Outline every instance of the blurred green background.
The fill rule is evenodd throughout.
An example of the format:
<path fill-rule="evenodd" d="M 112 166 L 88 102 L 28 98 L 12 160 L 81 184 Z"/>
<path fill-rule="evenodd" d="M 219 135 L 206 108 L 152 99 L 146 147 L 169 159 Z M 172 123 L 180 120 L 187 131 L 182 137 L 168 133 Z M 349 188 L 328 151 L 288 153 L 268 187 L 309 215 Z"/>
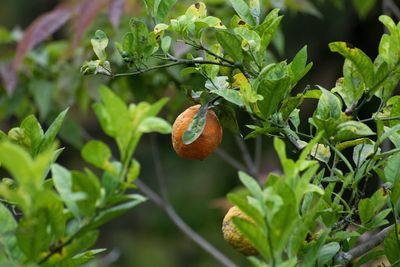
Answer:
<path fill-rule="evenodd" d="M 68 120 L 61 136 L 66 149 L 60 159 L 61 163 L 73 169 L 82 169 L 85 165 L 78 150 L 88 138 L 97 138 L 112 143 L 102 132 L 91 111 L 90 104 L 96 98 L 98 85 L 106 82 L 128 102 L 146 100 L 152 102 L 165 94 L 172 98 L 163 114 L 172 123 L 177 114 L 190 104 L 185 94 L 186 89 L 200 87 L 203 81 L 197 78 L 183 79 L 179 76 L 179 69 L 166 70 L 110 81 L 101 77 L 82 77 L 78 69 L 90 52 L 90 37 L 98 27 L 105 31 L 114 41 L 119 39 L 127 27 L 129 17 L 138 16 L 149 21 L 141 1 L 127 0 L 119 28 L 113 29 L 104 10 L 98 13 L 73 52 L 67 52 L 76 30 L 71 22 L 54 34 L 53 38 L 40 45 L 26 57 L 13 97 L 6 95 L 4 86 L 0 84 L 0 128 L 6 132 L 22 118 L 32 112 L 39 113 L 42 122 L 48 123 L 60 109 L 71 106 Z M 191 161 L 179 158 L 173 151 L 169 136 L 144 136 L 135 157 L 142 163 L 141 179 L 152 188 L 159 191 L 151 147 L 159 150 L 170 199 L 178 214 L 198 233 L 241 266 L 248 266 L 246 260 L 224 242 L 221 232 L 222 219 L 229 204 L 225 199 L 226 194 L 239 186 L 236 170 L 215 154 L 203 161 Z M 308 46 L 309 59 L 315 63 L 312 69 L 295 90 L 302 91 L 306 86 L 318 84 L 331 89 L 341 75 L 342 58 L 328 50 L 328 43 L 334 41 L 347 41 L 360 48 L 371 57 L 375 57 L 383 27 L 378 21 L 378 17 L 383 11 L 379 0 L 364 17 L 360 16 L 350 1 L 321 1 L 312 1 L 319 15 L 311 14 L 289 5 L 283 12 L 285 16 L 282 23 L 283 43 L 272 51 L 277 59 L 291 59 L 304 45 Z M 128 267 L 132 266 L 147 267 L 207 267 L 220 266 L 217 262 L 177 229 L 161 209 L 149 201 L 103 227 L 97 247 L 105 247 L 109 252 L 92 266 Z M 15 56 L 16 41 L 24 30 L 40 15 L 58 5 L 62 1 L 40 0 L 1 0 L 0 5 L 0 67 L 6 68 Z M 271 139 L 265 137 L 262 143 L 262 157 L 259 174 L 265 177 L 270 171 L 279 171 L 280 167 L 271 146 Z M 220 0 L 210 0 L 206 2 L 210 13 L 228 21 L 234 12 L 228 1 Z M 225 130 L 221 148 L 241 162 L 241 153 L 232 134 Z M 193 1 L 179 1 L 171 15 L 181 14 Z M 302 115 L 303 121 L 308 119 L 314 103 L 310 102 Z M 237 114 L 240 125 L 245 125 L 248 119 L 247 114 Z M 252 155 L 255 149 L 255 139 L 245 141 Z M 32 82 L 33 76 L 43 83 Z M 241 130 L 244 136 L 247 130 L 244 126 Z M 270 1 L 278 5 L 282 1 Z M 11 32 L 12 37 L 6 35 L 6 31 Z M 285 1 L 301 3 L 305 1 Z"/>

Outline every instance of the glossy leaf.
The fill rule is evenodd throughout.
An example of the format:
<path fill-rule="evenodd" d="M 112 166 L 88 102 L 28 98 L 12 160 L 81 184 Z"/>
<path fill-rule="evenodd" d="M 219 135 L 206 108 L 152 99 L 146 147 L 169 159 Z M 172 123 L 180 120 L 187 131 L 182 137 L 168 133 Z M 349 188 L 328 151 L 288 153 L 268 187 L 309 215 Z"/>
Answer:
<path fill-rule="evenodd" d="M 202 133 L 204 129 L 206 122 L 206 118 L 208 110 L 208 105 L 206 104 L 202 105 L 196 114 L 193 118 L 187 129 L 182 136 L 182 139 L 183 143 L 187 145 L 193 143 Z"/>
<path fill-rule="evenodd" d="M 243 54 L 240 41 L 235 35 L 230 32 L 226 30 L 219 30 L 216 32 L 216 36 L 218 41 L 221 45 L 224 50 L 225 54 L 227 54 L 232 57 L 235 61 L 240 62 L 244 61 L 243 60 Z"/>
<path fill-rule="evenodd" d="M 46 131 L 43 137 L 41 144 L 39 145 L 38 152 L 40 152 L 44 151 L 52 146 L 55 140 L 55 139 L 61 128 L 65 117 L 68 111 L 68 107 L 56 117 L 56 118 L 50 126 Z"/>
<path fill-rule="evenodd" d="M 400 179 L 400 170 L 399 166 L 400 162 L 400 154 L 396 154 L 392 156 L 386 161 L 384 171 L 386 182 L 391 182 L 389 183 L 396 184 Z"/>
<path fill-rule="evenodd" d="M 171 133 L 171 127 L 170 123 L 163 119 L 158 117 L 146 117 L 140 124 L 138 128 L 138 131 L 145 133 L 157 132 L 163 134 L 167 134 Z"/>
<path fill-rule="evenodd" d="M 247 23 L 252 26 L 256 26 L 256 20 L 253 16 L 247 3 L 243 0 L 230 0 L 230 2 L 238 15 L 239 15 L 241 19 Z"/>
<path fill-rule="evenodd" d="M 330 264 L 329 264 L 333 259 L 336 254 L 340 249 L 340 247 L 339 243 L 335 242 L 331 242 L 326 244 L 320 249 L 318 257 L 318 266 L 324 266 L 327 264 L 332 265 Z"/>
<path fill-rule="evenodd" d="M 258 101 L 257 105 L 263 117 L 263 118 L 267 118 L 275 112 L 281 102 L 288 92 L 289 87 L 290 83 L 290 79 L 288 75 L 286 63 L 279 63 L 262 71 L 258 79 L 258 83 L 256 82 L 257 93 L 263 97 L 263 100 Z"/>
<path fill-rule="evenodd" d="M 240 92 L 232 89 L 220 89 L 218 90 L 210 90 L 211 93 L 215 94 L 220 96 L 226 100 L 240 107 L 243 107 L 244 105 Z"/>
<path fill-rule="evenodd" d="M 108 44 L 108 38 L 106 34 L 102 31 L 101 30 L 97 30 L 95 33 L 94 37 L 91 39 L 91 43 L 93 47 L 94 52 L 99 59 L 101 60 L 105 60 L 107 57 L 105 50 Z"/>
<path fill-rule="evenodd" d="M 18 245 L 23 252 L 27 259 L 31 261 L 35 261 L 39 258 L 40 254 L 46 251 L 50 244 L 51 240 L 51 236 L 47 229 L 49 221 L 46 211 L 42 210 L 37 213 L 35 217 L 31 218 L 23 218 L 19 223 L 16 232 L 16 236 Z"/>
<path fill-rule="evenodd" d="M 88 162 L 99 168 L 104 169 L 106 169 L 108 164 L 109 164 L 109 160 L 111 156 L 111 151 L 108 146 L 104 143 L 100 141 L 94 140 L 93 140 L 84 145 L 81 152 L 83 158 Z"/>
<path fill-rule="evenodd" d="M 400 233 L 396 233 L 394 228 L 392 229 L 386 237 L 384 241 L 384 249 L 387 259 L 388 257 L 389 262 L 393 264 L 399 260 L 400 260 L 400 256 L 399 252 L 400 250 L 399 235 Z"/>
<path fill-rule="evenodd" d="M 361 122 L 355 121 L 345 121 L 347 122 L 340 123 L 337 127 L 337 132 L 336 137 L 335 135 L 336 140 L 342 141 L 347 140 L 368 136 L 376 134 L 365 124 Z"/>
<path fill-rule="evenodd" d="M 0 246 L 4 250 L 5 254 L 10 256 L 10 260 L 11 259 L 16 261 L 21 260 L 22 253 L 19 248 L 17 244 L 17 240 L 15 234 L 18 225 L 14 217 L 10 211 L 0 202 L 0 224 L 3 226 L 0 230 Z"/>
<path fill-rule="evenodd" d="M 154 0 L 154 13 L 157 20 L 157 21 L 162 22 L 165 18 L 170 10 L 174 5 L 176 2 L 176 0 Z M 149 2 L 148 0 L 147 2 Z"/>
<path fill-rule="evenodd" d="M 86 198 L 86 194 L 79 192 L 74 192 L 73 187 L 73 180 L 71 172 L 61 166 L 57 164 L 53 164 L 51 168 L 54 184 L 55 187 L 60 195 L 60 196 L 67 206 L 76 217 L 78 217 L 82 214 L 77 204 L 77 201 L 82 200 Z"/>
<path fill-rule="evenodd" d="M 24 129 L 24 133 L 29 137 L 31 144 L 31 152 L 32 156 L 36 156 L 38 148 L 42 140 L 43 136 L 43 131 L 41 126 L 38 121 L 34 115 L 31 115 L 27 117 L 21 122 L 21 128 Z"/>
<path fill-rule="evenodd" d="M 354 66 L 361 75 L 367 87 L 371 88 L 373 86 L 374 68 L 373 64 L 371 60 L 363 51 L 348 44 L 343 42 L 335 42 L 329 44 L 331 51 L 339 53 L 352 62 Z"/>
<path fill-rule="evenodd" d="M 140 195 L 139 195 L 134 194 L 130 195 L 130 201 L 111 207 L 100 212 L 93 222 L 90 227 L 93 228 L 97 228 L 102 225 L 106 223 L 112 219 L 123 214 L 132 208 L 145 201 L 146 201 L 146 198 Z"/>

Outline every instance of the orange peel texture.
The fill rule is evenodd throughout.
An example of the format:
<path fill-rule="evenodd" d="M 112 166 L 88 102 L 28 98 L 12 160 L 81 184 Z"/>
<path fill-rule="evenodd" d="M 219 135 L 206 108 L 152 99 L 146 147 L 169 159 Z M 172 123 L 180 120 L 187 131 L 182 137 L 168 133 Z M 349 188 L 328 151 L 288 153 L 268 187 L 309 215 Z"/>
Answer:
<path fill-rule="evenodd" d="M 217 116 L 214 111 L 210 110 L 207 111 L 206 120 L 205 126 L 201 134 L 193 143 L 185 145 L 182 140 L 182 136 L 188 128 L 194 117 L 200 109 L 200 105 L 195 105 L 188 108 L 178 116 L 173 124 L 172 129 L 172 143 L 174 149 L 178 155 L 184 158 L 191 159 L 202 160 L 206 158 L 213 153 L 215 149 L 219 146 L 222 140 L 222 129 Z"/>
<path fill-rule="evenodd" d="M 233 206 L 235 207 L 230 208 L 223 220 L 223 224 L 222 228 L 224 239 L 234 248 L 239 252 L 246 256 L 259 255 L 257 251 L 252 245 L 248 239 L 237 229 L 232 220 L 233 217 L 238 217 L 248 221 L 254 223 L 254 221 L 240 210 L 237 206 Z"/>

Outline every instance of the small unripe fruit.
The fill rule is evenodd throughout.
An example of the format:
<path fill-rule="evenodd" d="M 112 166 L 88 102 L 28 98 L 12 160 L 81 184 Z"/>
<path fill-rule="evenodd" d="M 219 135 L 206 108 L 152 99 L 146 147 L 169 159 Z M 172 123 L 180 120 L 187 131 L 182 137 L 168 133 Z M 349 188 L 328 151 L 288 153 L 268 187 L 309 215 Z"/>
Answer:
<path fill-rule="evenodd" d="M 222 140 L 222 129 L 220 125 L 219 121 L 214 111 L 208 109 L 206 116 L 206 122 L 202 133 L 193 143 L 189 144 L 183 144 L 182 137 L 184 133 L 188 128 L 194 117 L 200 109 L 200 105 L 196 105 L 190 107 L 180 114 L 176 119 L 172 127 L 172 143 L 174 149 L 178 155 L 184 158 L 202 160 L 211 154 L 218 147 Z"/>
<path fill-rule="evenodd" d="M 259 255 L 257 251 L 252 245 L 248 239 L 237 229 L 232 220 L 233 217 L 238 217 L 249 222 L 254 223 L 254 221 L 240 210 L 237 206 L 233 206 L 235 207 L 230 208 L 223 220 L 223 224 L 222 228 L 224 239 L 233 247 L 239 252 L 246 256 Z"/>

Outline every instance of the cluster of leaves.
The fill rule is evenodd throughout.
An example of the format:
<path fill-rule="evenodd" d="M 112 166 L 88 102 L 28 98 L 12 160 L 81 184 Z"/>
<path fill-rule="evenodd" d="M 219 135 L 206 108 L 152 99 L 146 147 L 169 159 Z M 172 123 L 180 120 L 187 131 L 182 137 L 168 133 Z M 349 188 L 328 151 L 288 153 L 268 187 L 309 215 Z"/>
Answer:
<path fill-rule="evenodd" d="M 270 175 L 262 188 L 242 172 L 240 178 L 249 191 L 251 196 L 229 195 L 230 200 L 254 220 L 255 224 L 238 219 L 233 220 L 237 226 L 260 253 L 261 258 L 249 258 L 257 266 L 294 266 L 300 262 L 305 266 L 344 265 L 355 256 L 351 254 L 359 236 L 369 231 L 378 229 L 389 224 L 390 215 L 394 220 L 394 228 L 385 239 L 384 250 L 374 250 L 359 261 L 358 266 L 384 254 L 392 264 L 399 263 L 397 226 L 398 214 L 400 210 L 400 181 L 396 171 L 399 161 L 399 97 L 392 95 L 400 79 L 400 24 L 396 25 L 390 17 L 381 15 L 380 20 L 390 32 L 383 35 L 379 47 L 379 54 L 373 62 L 362 50 L 342 41 L 329 44 L 330 49 L 344 56 L 343 77 L 338 80 L 334 88 L 330 90 L 317 86 L 292 97 L 291 92 L 298 82 L 312 67 L 311 63 L 307 64 L 306 46 L 300 50 L 290 63 L 286 61 L 277 62 L 268 50 L 282 19 L 277 9 L 272 10 L 260 23 L 260 6 L 258 1 L 231 0 L 231 4 L 236 12 L 228 25 L 224 25 L 219 18 L 207 15 L 206 5 L 200 2 L 190 6 L 184 14 L 165 23 L 158 23 L 151 32 L 143 22 L 132 19 L 130 32 L 126 33 L 121 43 L 116 45 L 121 56 L 135 72 L 131 73 L 113 73 L 104 51 L 108 40 L 103 32 L 98 31 L 92 42 L 98 60 L 86 62 L 82 69 L 85 74 L 105 74 L 112 77 L 139 74 L 150 70 L 178 65 L 190 65 L 181 71 L 182 76 L 196 74 L 204 77 L 204 88 L 189 93 L 192 99 L 202 105 L 183 137 L 183 143 L 191 143 L 200 135 L 204 127 L 206 110 L 211 107 L 217 110 L 224 126 L 238 132 L 235 116 L 235 107 L 248 112 L 254 120 L 254 125 L 247 125 L 251 130 L 247 137 L 278 135 L 289 140 L 301 153 L 297 162 L 287 159 L 282 141 L 275 139 L 275 147 L 281 160 L 284 172 L 282 176 Z M 318 101 L 315 112 L 308 122 L 310 133 L 300 132 L 300 109 L 304 99 L 314 99 Z M 369 197 L 365 195 L 369 176 L 378 175 L 384 185 Z M 358 117 L 359 109 L 373 100 L 378 100 L 380 104 L 377 110 L 364 120 Z M 177 58 L 173 52 L 176 42 L 181 42 L 195 50 L 188 52 L 185 58 Z M 381 151 L 381 146 L 388 138 L 396 147 L 388 151 Z M 150 62 L 168 62 L 149 67 L 145 64 Z M 354 231 L 346 230 L 349 225 L 356 226 Z M 154 5 L 147 4 L 151 11 L 155 11 Z M 352 161 L 344 155 L 352 153 Z M 307 236 L 311 236 L 311 242 L 305 242 Z M 348 198 L 343 195 L 347 192 L 351 193 Z M 91 69 L 91 64 L 99 64 Z M 371 129 L 373 122 L 376 131 Z"/>
<path fill-rule="evenodd" d="M 272 116 L 281 105 L 282 100 L 286 98 L 297 83 L 311 69 L 311 64 L 307 64 L 307 55 L 306 48 L 301 49 L 290 64 L 285 61 L 274 63 L 267 49 L 272 40 L 282 18 L 276 9 L 269 13 L 262 23 L 258 23 L 259 10 L 255 14 L 245 2 L 237 1 L 232 1 L 233 6 L 239 15 L 233 16 L 229 27 L 222 24 L 221 19 L 211 16 L 207 16 L 206 7 L 203 3 L 197 3 L 189 7 L 185 14 L 175 19 L 171 19 L 170 24 L 161 23 L 156 25 L 153 31 L 149 32 L 147 26 L 142 22 L 133 19 L 130 24 L 131 31 L 125 34 L 122 42 L 116 45 L 125 62 L 137 70 L 134 74 L 141 73 L 155 68 L 159 68 L 182 64 L 193 65 L 181 71 L 182 76 L 193 74 L 201 74 L 205 79 L 204 89 L 191 92 L 191 97 L 202 104 L 204 109 L 213 105 L 220 113 L 220 117 L 225 127 L 238 131 L 235 115 L 232 107 L 237 106 L 249 112 L 263 121 L 263 128 L 252 126 L 255 135 L 263 132 L 265 128 L 273 123 L 278 123 L 277 118 Z M 81 69 L 84 74 L 94 74 L 98 73 L 116 77 L 130 74 L 126 73 L 115 74 L 111 72 L 110 63 L 106 59 L 105 49 L 108 42 L 106 35 L 98 30 L 92 40 L 93 48 L 99 59 L 85 63 Z M 205 53 L 200 55 L 187 54 L 185 59 L 176 58 L 171 52 L 172 46 L 178 41 Z M 152 67 L 146 67 L 146 62 L 154 58 L 172 63 L 163 64 Z M 291 106 L 285 105 L 281 121 L 288 121 L 291 117 Z M 201 132 L 205 125 L 197 125 L 190 127 Z M 193 121 L 205 124 L 204 118 L 197 118 Z M 185 144 L 194 140 L 184 140 Z M 198 114 L 205 116 L 205 111 Z M 199 136 L 196 132 L 193 136 Z"/>
<path fill-rule="evenodd" d="M 345 57 L 343 72 L 344 77 L 338 79 L 335 88 L 329 91 L 321 87 L 293 97 L 286 98 L 284 104 L 293 108 L 301 103 L 300 99 L 311 95 L 319 99 L 313 117 L 309 119 L 311 130 L 309 134 L 299 133 L 294 123 L 286 132 L 297 148 L 303 149 L 296 164 L 286 158 L 282 142 L 275 139 L 275 147 L 283 165 L 284 175 L 278 179 L 275 175 L 270 175 L 263 191 L 255 190 L 255 184 L 240 178 L 252 195 L 246 198 L 233 195 L 229 198 L 256 222 L 257 228 L 237 218 L 235 222 L 238 227 L 259 251 L 266 263 L 251 259 L 255 266 L 274 263 L 278 266 L 295 266 L 299 260 L 303 266 L 345 265 L 355 257 L 350 254 L 350 258 L 346 259 L 346 252 L 350 253 L 357 244 L 358 237 L 368 231 L 378 229 L 389 224 L 390 214 L 394 219 L 394 227 L 386 237 L 384 243 L 384 248 L 369 251 L 356 263 L 357 267 L 379 256 L 386 256 L 391 264 L 396 265 L 400 260 L 398 253 L 400 246 L 397 223 L 400 209 L 400 182 L 397 170 L 399 165 L 398 133 L 399 129 L 398 96 L 391 97 L 400 80 L 400 49 L 398 45 L 400 38 L 400 23 L 396 25 L 388 16 L 381 16 L 380 21 L 388 28 L 389 33 L 383 35 L 379 47 L 379 53 L 374 62 L 361 50 L 342 42 L 330 43 L 331 50 L 339 53 Z M 303 162 L 306 152 L 326 165 L 326 169 L 316 173 L 319 165 L 311 165 L 308 178 L 301 177 L 298 172 L 309 166 Z M 359 119 L 357 111 L 374 98 L 381 102 L 377 110 L 367 119 Z M 375 174 L 381 179 L 383 186 L 375 191 L 370 198 L 365 196 L 368 179 Z M 311 177 L 313 184 L 323 191 L 311 194 L 303 188 L 299 197 L 297 183 L 310 181 Z M 307 232 L 311 236 L 318 236 L 315 241 L 305 243 L 302 250 L 295 241 L 306 240 Z M 382 152 L 380 147 L 389 138 L 395 149 Z M 292 192 L 280 193 L 274 188 L 282 184 L 291 187 Z M 375 122 L 376 133 L 365 123 Z M 298 138 L 314 138 L 308 144 Z M 270 198 L 279 208 L 271 209 Z M 348 159 L 344 153 L 352 152 L 352 160 Z M 350 198 L 344 198 L 345 191 L 350 192 Z M 355 226 L 353 231 L 346 230 L 349 225 Z M 280 234 L 278 240 L 274 239 L 275 232 Z M 285 206 L 286 200 L 295 206 Z M 278 211 L 286 210 L 280 218 Z M 338 167 L 338 163 L 343 163 L 342 168 Z M 294 222 L 294 227 L 287 223 Z M 271 129 L 263 127 L 267 132 Z M 298 259 L 291 261 L 297 255 Z M 280 221 L 274 222 L 275 217 Z"/>
<path fill-rule="evenodd" d="M 98 228 L 107 222 L 146 200 L 143 196 L 126 192 L 127 189 L 136 187 L 133 183 L 140 173 L 140 164 L 131 157 L 142 134 L 151 132 L 170 133 L 171 127 L 167 122 L 156 116 L 166 102 L 165 98 L 152 105 L 143 102 L 136 105 L 132 104 L 128 106 L 107 87 L 100 88 L 101 102 L 94 104 L 94 110 L 105 133 L 115 139 L 119 149 L 119 160 L 113 159 L 109 146 L 98 140 L 92 140 L 83 147 L 82 156 L 86 161 L 103 171 L 100 177 L 88 168 L 83 171 L 69 170 L 55 162 L 64 149 L 57 149 L 55 138 L 60 129 L 67 111 L 62 112 L 44 133 L 37 119 L 32 115 L 23 120 L 20 126 L 12 129 L 6 134 L 1 131 L 0 152 L 1 167 L 11 176 L 2 179 L 0 183 L 0 222 L 3 227 L 0 232 L 0 266 L 20 266 L 19 263 L 33 264 L 31 266 L 80 266 L 105 249 L 90 249 L 95 243 L 98 237 Z"/>

